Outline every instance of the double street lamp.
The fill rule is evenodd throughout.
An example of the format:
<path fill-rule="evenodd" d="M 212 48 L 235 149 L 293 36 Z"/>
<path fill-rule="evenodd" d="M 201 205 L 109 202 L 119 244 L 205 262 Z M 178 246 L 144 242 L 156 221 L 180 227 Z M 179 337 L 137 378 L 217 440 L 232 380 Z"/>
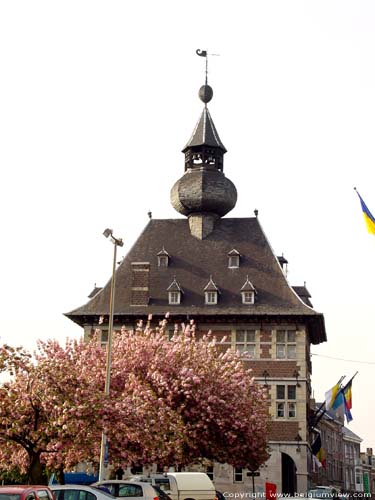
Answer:
<path fill-rule="evenodd" d="M 105 395 L 108 396 L 110 391 L 111 358 L 112 347 L 113 327 L 114 306 L 115 284 L 116 263 L 117 251 L 117 247 L 123 247 L 123 239 L 114 237 L 113 230 L 108 228 L 102 233 L 105 237 L 110 239 L 114 246 L 113 263 L 110 293 L 109 325 L 106 358 Z M 101 444 L 99 470 L 99 480 L 104 480 L 104 470 L 108 463 L 108 447 L 107 438 L 104 431 L 102 433 Z"/>

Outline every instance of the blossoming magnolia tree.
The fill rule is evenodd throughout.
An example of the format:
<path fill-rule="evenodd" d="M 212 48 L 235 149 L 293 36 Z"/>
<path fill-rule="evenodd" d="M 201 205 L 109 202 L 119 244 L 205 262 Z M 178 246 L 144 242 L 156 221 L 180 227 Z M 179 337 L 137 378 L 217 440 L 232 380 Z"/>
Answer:
<path fill-rule="evenodd" d="M 199 340 L 195 338 L 193 326 L 185 327 L 170 340 L 166 337 L 164 321 L 159 329 L 153 330 L 149 324 L 134 331 L 123 330 L 115 334 L 113 341 L 110 395 L 104 396 L 105 352 L 95 339 L 87 343 L 68 340 L 63 347 L 55 341 L 39 342 L 34 358 L 22 350 L 3 346 L 0 355 L 0 369 L 11 374 L 10 381 L 3 383 L 0 389 L 0 469 L 9 469 L 16 466 L 27 471 L 31 482 L 41 482 L 42 465 L 55 469 L 70 467 L 82 461 L 98 463 L 101 432 L 103 428 L 109 440 L 109 461 L 115 465 L 144 464 L 157 463 L 163 465 L 182 466 L 204 458 L 256 470 L 267 458 L 268 401 L 266 393 L 262 387 L 254 383 L 251 372 L 245 368 L 238 354 L 230 350 L 223 352 L 209 336 Z"/>

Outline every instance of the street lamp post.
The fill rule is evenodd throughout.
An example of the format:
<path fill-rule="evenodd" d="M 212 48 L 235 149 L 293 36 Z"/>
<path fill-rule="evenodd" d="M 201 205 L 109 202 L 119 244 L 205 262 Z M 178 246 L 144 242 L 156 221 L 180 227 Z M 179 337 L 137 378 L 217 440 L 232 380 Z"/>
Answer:
<path fill-rule="evenodd" d="M 114 245 L 113 266 L 110 293 L 109 325 L 106 358 L 105 394 L 108 397 L 110 390 L 111 359 L 112 346 L 113 328 L 114 305 L 115 285 L 116 259 L 117 253 L 117 247 L 123 247 L 123 242 L 121 238 L 115 238 L 113 235 L 113 230 L 107 228 L 103 233 L 105 237 L 110 239 Z M 100 455 L 99 474 L 99 480 L 104 480 L 104 470 L 108 463 L 108 451 L 107 438 L 103 430 L 102 434 Z"/>

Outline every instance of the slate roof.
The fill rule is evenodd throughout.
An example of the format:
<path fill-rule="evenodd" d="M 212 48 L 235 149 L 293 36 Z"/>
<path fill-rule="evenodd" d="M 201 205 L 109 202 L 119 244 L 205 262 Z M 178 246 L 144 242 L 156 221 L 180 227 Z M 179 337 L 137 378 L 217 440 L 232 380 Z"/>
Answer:
<path fill-rule="evenodd" d="M 308 306 L 313 307 L 313 306 L 310 300 L 311 296 L 309 292 L 305 286 L 292 286 L 293 289 L 297 294 Z"/>
<path fill-rule="evenodd" d="M 185 152 L 189 148 L 196 146 L 201 146 L 203 145 L 217 147 L 223 150 L 223 153 L 227 151 L 220 139 L 217 131 L 207 107 L 204 107 L 200 117 L 194 129 L 191 137 L 186 145 L 182 151 Z"/>
<path fill-rule="evenodd" d="M 194 318 L 204 317 L 216 320 L 221 317 L 235 317 L 245 321 L 261 321 L 267 318 L 272 320 L 281 317 L 303 322 L 308 325 L 311 342 L 315 344 L 326 341 L 326 335 L 323 315 L 305 304 L 289 285 L 278 261 L 272 250 L 257 218 L 223 218 L 218 220 L 212 233 L 202 241 L 190 234 L 188 219 L 151 219 L 116 271 L 116 286 L 114 311 L 115 317 L 124 317 L 143 318 L 149 314 L 164 316 L 166 312 L 170 312 L 171 318 L 179 316 Z M 94 316 L 108 315 L 110 291 L 110 280 L 103 289 L 84 305 L 66 314 L 70 319 L 82 325 Z M 132 262 L 150 262 L 149 292 L 150 300 L 147 306 L 131 306 Z M 204 305 L 204 288 L 208 282 L 211 275 L 221 292 L 216 305 Z M 167 289 L 175 277 L 185 292 L 180 305 L 169 305 Z M 241 289 L 247 276 L 258 292 L 254 305 L 242 304 Z M 241 255 L 240 268 L 228 268 L 228 254 L 235 247 Z M 169 267 L 158 267 L 157 255 L 163 247 L 170 256 Z"/>
<path fill-rule="evenodd" d="M 363 440 L 362 438 L 346 427 L 343 427 L 343 431 L 344 439 L 346 438 L 348 440 L 356 442 L 362 442 Z"/>

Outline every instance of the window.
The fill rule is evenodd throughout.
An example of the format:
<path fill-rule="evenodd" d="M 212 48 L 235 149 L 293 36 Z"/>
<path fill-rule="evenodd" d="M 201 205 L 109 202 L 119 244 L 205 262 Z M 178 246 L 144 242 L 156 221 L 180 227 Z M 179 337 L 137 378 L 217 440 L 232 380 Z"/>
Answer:
<path fill-rule="evenodd" d="M 38 489 L 38 496 L 40 500 L 51 500 L 51 497 L 48 491 L 44 489 L 40 489 L 39 491 Z"/>
<path fill-rule="evenodd" d="M 247 304 L 254 304 L 254 292 L 252 291 L 243 291 L 242 294 L 242 303 Z"/>
<path fill-rule="evenodd" d="M 233 268 L 231 269 L 238 268 L 239 268 L 240 262 L 240 254 L 236 249 L 232 249 L 228 254 L 228 268 Z"/>
<path fill-rule="evenodd" d="M 160 255 L 159 257 L 158 255 L 158 266 L 161 267 L 168 267 L 168 256 L 164 255 Z"/>
<path fill-rule="evenodd" d="M 241 354 L 246 352 L 249 357 L 255 358 L 256 343 L 255 330 L 238 330 L 236 332 L 235 349 L 241 353 Z"/>
<path fill-rule="evenodd" d="M 207 476 L 212 480 L 214 479 L 214 469 L 212 465 L 208 466 L 207 465 L 206 472 Z"/>
<path fill-rule="evenodd" d="M 108 341 L 108 330 L 101 330 L 100 333 L 100 339 L 101 343 L 107 343 Z"/>
<path fill-rule="evenodd" d="M 133 465 L 131 468 L 131 474 L 134 475 L 139 475 L 143 474 L 143 466 L 141 465 Z"/>
<path fill-rule="evenodd" d="M 234 482 L 243 482 L 243 469 L 240 467 L 234 467 L 233 471 L 234 477 Z"/>
<path fill-rule="evenodd" d="M 81 490 L 78 486 L 77 489 L 58 490 L 54 490 L 54 495 L 57 500 L 96 500 L 97 496 L 92 493 L 85 490 Z"/>
<path fill-rule="evenodd" d="M 211 305 L 217 304 L 217 291 L 206 291 L 205 294 L 205 303 Z"/>
<path fill-rule="evenodd" d="M 118 494 L 119 497 L 142 497 L 143 495 L 143 491 L 141 486 L 139 485 L 129 483 L 127 484 L 123 484 L 119 485 L 119 489 Z"/>
<path fill-rule="evenodd" d="M 169 304 L 180 304 L 181 294 L 181 292 L 177 291 L 172 291 L 170 292 L 169 293 Z"/>
<path fill-rule="evenodd" d="M 296 418 L 296 386 L 292 385 L 276 385 L 276 414 L 277 418 Z"/>
<path fill-rule="evenodd" d="M 230 255 L 228 259 L 228 267 L 231 268 L 238 268 L 239 266 L 239 255 Z"/>
<path fill-rule="evenodd" d="M 276 359 L 296 359 L 296 332 L 293 330 L 280 330 L 276 332 Z"/>

